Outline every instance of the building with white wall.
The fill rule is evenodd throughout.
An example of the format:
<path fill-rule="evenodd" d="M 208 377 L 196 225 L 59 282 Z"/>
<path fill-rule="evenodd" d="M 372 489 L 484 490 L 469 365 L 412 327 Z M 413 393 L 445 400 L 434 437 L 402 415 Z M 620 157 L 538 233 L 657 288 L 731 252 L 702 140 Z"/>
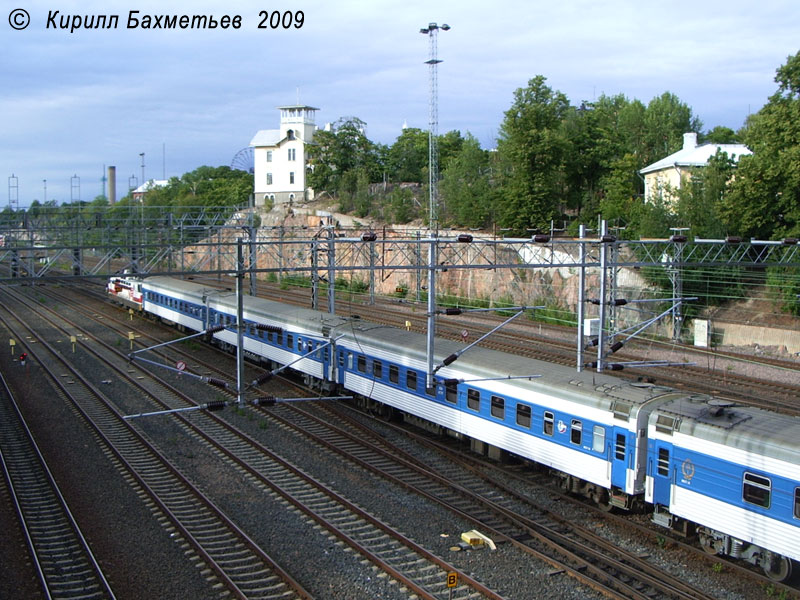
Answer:
<path fill-rule="evenodd" d="M 660 199 L 671 205 L 677 200 L 677 191 L 690 182 L 692 169 L 706 167 L 710 158 L 720 151 L 724 152 L 736 162 L 742 155 L 749 155 L 753 152 L 743 144 L 716 144 L 712 143 L 697 145 L 697 133 L 690 132 L 683 135 L 683 145 L 682 149 L 640 170 L 639 173 L 643 176 L 645 185 L 645 201 L 652 202 Z"/>
<path fill-rule="evenodd" d="M 280 129 L 259 130 L 249 144 L 254 148 L 254 194 L 256 206 L 263 206 L 267 199 L 275 204 L 312 199 L 313 192 L 306 184 L 306 167 L 308 159 L 308 145 L 312 143 L 315 130 L 315 112 L 318 108 L 304 105 L 277 106 L 280 113 Z"/>

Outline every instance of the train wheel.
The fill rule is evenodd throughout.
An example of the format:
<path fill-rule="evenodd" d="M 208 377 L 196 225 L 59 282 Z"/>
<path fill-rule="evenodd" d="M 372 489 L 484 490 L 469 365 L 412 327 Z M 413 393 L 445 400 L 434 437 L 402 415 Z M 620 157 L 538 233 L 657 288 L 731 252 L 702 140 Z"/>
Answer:
<path fill-rule="evenodd" d="M 792 579 L 793 571 L 793 561 L 790 559 L 781 555 L 773 553 L 769 553 L 767 560 L 762 563 L 762 568 L 767 576 L 772 580 L 778 582 L 784 582 Z"/>
<path fill-rule="evenodd" d="M 610 512 L 615 508 L 610 502 L 610 496 L 606 490 L 597 490 L 592 496 L 593 501 L 594 501 L 598 508 L 605 512 Z"/>
<path fill-rule="evenodd" d="M 707 553 L 713 556 L 720 554 L 714 543 L 715 541 L 713 536 L 699 532 L 699 543 L 702 549 Z"/>

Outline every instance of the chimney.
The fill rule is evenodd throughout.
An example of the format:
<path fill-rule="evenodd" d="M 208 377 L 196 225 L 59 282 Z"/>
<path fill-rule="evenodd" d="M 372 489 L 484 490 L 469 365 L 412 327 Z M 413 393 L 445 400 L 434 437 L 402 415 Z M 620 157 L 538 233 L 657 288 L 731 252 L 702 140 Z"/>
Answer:
<path fill-rule="evenodd" d="M 697 147 L 697 133 L 690 132 L 683 134 L 683 150 L 689 150 Z"/>
<path fill-rule="evenodd" d="M 116 200 L 116 170 L 115 166 L 108 166 L 108 199 L 109 205 L 115 204 Z"/>

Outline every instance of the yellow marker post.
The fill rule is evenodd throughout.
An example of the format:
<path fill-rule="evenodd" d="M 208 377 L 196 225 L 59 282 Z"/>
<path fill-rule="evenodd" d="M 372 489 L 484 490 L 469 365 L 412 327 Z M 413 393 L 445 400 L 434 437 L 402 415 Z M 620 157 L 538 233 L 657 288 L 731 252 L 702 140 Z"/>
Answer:
<path fill-rule="evenodd" d="M 132 351 L 133 347 L 133 343 L 135 338 L 135 336 L 134 332 L 130 331 L 128 333 L 128 337 L 130 344 L 130 348 Z"/>
<path fill-rule="evenodd" d="M 411 322 L 408 320 L 405 321 L 405 326 L 407 331 L 410 331 L 411 327 Z"/>
<path fill-rule="evenodd" d="M 72 336 L 70 336 L 70 341 L 72 345 L 72 352 L 75 353 L 77 340 L 75 335 Z"/>
<path fill-rule="evenodd" d="M 129 308 L 129 320 L 131 320 L 132 322 L 133 318 L 134 312 L 132 308 Z"/>
<path fill-rule="evenodd" d="M 449 589 L 449 596 L 450 600 L 452 600 L 453 594 L 453 588 L 457 587 L 458 583 L 458 573 L 452 571 L 447 573 L 446 584 Z"/>
<path fill-rule="evenodd" d="M 13 339 L 9 339 L 11 354 L 13 356 L 15 352 L 15 347 L 16 343 L 15 339 L 11 338 Z"/>

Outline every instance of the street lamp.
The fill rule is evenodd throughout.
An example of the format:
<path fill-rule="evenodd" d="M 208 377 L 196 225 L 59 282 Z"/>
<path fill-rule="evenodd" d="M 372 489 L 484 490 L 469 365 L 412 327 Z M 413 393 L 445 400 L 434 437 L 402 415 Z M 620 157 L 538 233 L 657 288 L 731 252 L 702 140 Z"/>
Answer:
<path fill-rule="evenodd" d="M 420 33 L 429 36 L 429 60 L 425 62 L 429 67 L 429 222 L 430 229 L 437 235 L 438 229 L 438 153 L 437 148 L 438 126 L 438 97 L 437 66 L 441 61 L 437 56 L 437 34 L 439 30 L 448 31 L 451 27 L 446 24 L 438 25 L 432 22 L 426 27 L 420 29 Z"/>

